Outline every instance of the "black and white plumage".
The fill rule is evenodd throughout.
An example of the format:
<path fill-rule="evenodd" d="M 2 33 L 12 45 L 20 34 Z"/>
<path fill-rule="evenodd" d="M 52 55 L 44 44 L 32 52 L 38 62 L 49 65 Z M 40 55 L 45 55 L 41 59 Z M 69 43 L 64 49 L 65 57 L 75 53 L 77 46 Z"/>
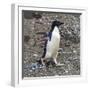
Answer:
<path fill-rule="evenodd" d="M 58 64 L 56 59 L 58 54 L 59 47 L 60 43 L 60 39 L 59 26 L 63 24 L 63 23 L 55 20 L 55 21 L 52 22 L 51 28 L 50 32 L 45 33 L 45 37 L 44 50 L 43 54 L 41 58 L 41 61 L 44 66 L 45 64 L 45 62 L 44 61 L 49 58 L 53 58 L 55 65 L 57 65 Z"/>

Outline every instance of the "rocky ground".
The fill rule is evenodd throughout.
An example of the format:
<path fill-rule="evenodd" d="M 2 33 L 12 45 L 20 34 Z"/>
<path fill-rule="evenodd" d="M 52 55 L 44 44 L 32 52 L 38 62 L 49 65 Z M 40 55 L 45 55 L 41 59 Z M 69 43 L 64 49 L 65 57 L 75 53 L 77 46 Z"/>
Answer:
<path fill-rule="evenodd" d="M 66 75 L 80 75 L 80 14 L 63 13 L 43 12 L 23 11 L 23 77 L 35 77 L 50 76 L 61 75 L 59 76 Z M 57 67 L 53 67 L 52 65 L 48 65 L 50 66 L 46 68 L 32 69 L 30 67 L 34 62 L 35 64 L 37 60 L 39 60 L 42 55 L 43 51 L 43 47 L 41 43 L 40 44 L 40 39 L 42 36 L 37 34 L 37 32 L 46 32 L 50 31 L 52 22 L 53 21 L 55 20 L 60 20 L 58 21 L 64 22 L 64 26 L 63 24 L 59 29 L 60 29 L 61 39 L 60 47 L 60 51 L 58 55 L 57 61 L 62 63 L 64 65 Z"/>

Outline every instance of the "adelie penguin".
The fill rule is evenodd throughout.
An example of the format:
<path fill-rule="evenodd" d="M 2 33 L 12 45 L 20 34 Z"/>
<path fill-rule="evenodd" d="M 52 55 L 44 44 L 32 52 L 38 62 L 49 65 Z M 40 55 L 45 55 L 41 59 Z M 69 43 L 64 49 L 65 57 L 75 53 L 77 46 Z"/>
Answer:
<path fill-rule="evenodd" d="M 54 63 L 57 67 L 58 63 L 56 59 L 57 59 L 57 57 L 60 44 L 60 36 L 61 38 L 60 33 L 59 26 L 63 24 L 65 24 L 59 21 L 55 20 L 56 21 L 53 21 L 51 26 L 51 30 L 45 34 L 46 39 L 45 40 L 44 47 L 44 51 L 42 56 L 40 60 L 41 64 L 44 65 L 45 65 L 45 60 L 49 58 L 52 58 L 54 62 Z M 59 64 L 60 64 L 60 63 L 59 62 Z"/>

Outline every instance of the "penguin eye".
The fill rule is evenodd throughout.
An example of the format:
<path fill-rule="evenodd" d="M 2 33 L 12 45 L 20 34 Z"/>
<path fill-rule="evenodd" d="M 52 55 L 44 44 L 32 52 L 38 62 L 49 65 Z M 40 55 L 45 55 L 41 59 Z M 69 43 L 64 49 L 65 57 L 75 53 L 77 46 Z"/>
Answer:
<path fill-rule="evenodd" d="M 58 21 L 56 24 L 57 26 L 61 25 L 61 22 Z"/>

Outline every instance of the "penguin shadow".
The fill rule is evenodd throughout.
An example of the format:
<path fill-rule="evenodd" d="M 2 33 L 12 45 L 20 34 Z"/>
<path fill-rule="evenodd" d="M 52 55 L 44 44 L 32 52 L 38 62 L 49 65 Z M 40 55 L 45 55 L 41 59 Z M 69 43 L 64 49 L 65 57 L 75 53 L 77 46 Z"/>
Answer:
<path fill-rule="evenodd" d="M 51 61 L 45 61 L 46 68 L 52 67 L 56 67 L 56 65 L 54 61 L 50 60 Z"/>
<path fill-rule="evenodd" d="M 64 64 L 63 65 L 59 65 L 57 66 L 53 60 L 44 60 L 45 66 L 43 67 L 47 70 L 50 68 L 54 68 L 63 66 Z M 38 67 L 39 66 L 43 66 L 41 60 L 37 60 Z"/>

